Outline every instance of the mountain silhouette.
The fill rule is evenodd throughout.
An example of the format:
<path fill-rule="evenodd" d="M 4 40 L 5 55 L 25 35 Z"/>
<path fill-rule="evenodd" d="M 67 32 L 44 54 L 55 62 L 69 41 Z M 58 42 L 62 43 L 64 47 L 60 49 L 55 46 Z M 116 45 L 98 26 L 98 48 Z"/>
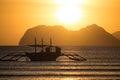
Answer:
<path fill-rule="evenodd" d="M 99 25 L 93 24 L 91 25 L 90 25 L 85 28 L 83 28 L 77 31 L 69 31 L 64 28 L 65 27 L 59 26 L 47 26 L 43 25 L 37 26 L 27 30 L 21 39 L 19 43 L 20 46 L 22 46 L 34 44 L 34 39 L 36 36 L 37 40 L 37 44 L 41 44 L 41 38 L 45 39 L 44 40 L 44 44 L 49 44 L 49 39 L 52 38 L 53 44 L 53 45 L 66 46 L 116 46 L 120 45 L 120 40 L 119 40 L 112 36 L 113 35 L 107 32 L 101 27 L 97 26 Z"/>
<path fill-rule="evenodd" d="M 112 35 L 118 39 L 120 40 L 120 31 L 118 31 L 112 34 Z"/>

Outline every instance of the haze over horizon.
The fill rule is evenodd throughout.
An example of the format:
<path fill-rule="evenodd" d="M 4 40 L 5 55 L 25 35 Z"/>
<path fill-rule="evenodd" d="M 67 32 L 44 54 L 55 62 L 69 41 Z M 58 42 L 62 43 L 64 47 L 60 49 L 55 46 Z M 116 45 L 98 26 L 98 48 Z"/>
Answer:
<path fill-rule="evenodd" d="M 0 0 L 0 41 L 0 45 L 17 45 L 21 37 L 22 37 L 26 30 L 32 27 L 39 25 L 61 25 L 70 30 L 78 30 L 87 26 L 87 25 L 96 24 L 102 27 L 107 31 L 111 33 L 118 31 L 120 31 L 120 8 L 120 4 L 119 6 L 120 0 L 70 0 L 73 2 L 71 2 L 68 0 Z M 67 9 L 67 13 L 62 13 L 63 10 L 65 12 Z M 69 17 L 72 15 L 73 15 L 73 17 Z M 69 14 L 68 16 L 65 14 Z M 70 7 L 71 9 L 71 10 L 69 9 Z M 81 2 L 76 2 L 79 1 Z M 80 14 L 75 14 L 78 13 Z"/>

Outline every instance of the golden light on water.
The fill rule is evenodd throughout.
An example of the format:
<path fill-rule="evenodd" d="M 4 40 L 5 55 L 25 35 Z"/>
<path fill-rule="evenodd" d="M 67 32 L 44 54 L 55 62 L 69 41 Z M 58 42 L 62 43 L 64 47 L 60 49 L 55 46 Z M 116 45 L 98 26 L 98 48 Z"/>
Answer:
<path fill-rule="evenodd" d="M 64 78 L 66 79 L 62 79 L 65 80 L 76 80 L 72 78 Z"/>

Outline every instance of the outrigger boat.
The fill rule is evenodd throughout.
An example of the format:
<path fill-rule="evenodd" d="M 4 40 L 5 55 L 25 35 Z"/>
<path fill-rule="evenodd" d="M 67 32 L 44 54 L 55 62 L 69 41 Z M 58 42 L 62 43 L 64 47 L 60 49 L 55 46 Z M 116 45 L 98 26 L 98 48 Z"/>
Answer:
<path fill-rule="evenodd" d="M 61 54 L 61 48 L 56 46 L 52 46 L 52 41 L 50 38 L 50 45 L 43 45 L 43 39 L 41 39 L 42 45 L 36 45 L 36 37 L 35 39 L 35 43 L 34 47 L 35 47 L 35 52 L 26 52 L 26 56 L 31 60 L 29 61 L 56 61 L 56 60 Z M 40 52 L 37 52 L 37 48 L 36 50 L 37 47 L 40 47 Z"/>

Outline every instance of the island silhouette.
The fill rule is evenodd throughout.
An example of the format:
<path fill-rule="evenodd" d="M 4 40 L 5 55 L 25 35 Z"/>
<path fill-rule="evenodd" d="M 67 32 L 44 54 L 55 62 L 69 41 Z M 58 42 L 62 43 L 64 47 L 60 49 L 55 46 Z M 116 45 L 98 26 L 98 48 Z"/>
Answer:
<path fill-rule="evenodd" d="M 55 26 L 50 26 L 42 25 L 31 28 L 27 30 L 20 40 L 19 45 L 21 46 L 25 46 L 34 44 L 34 37 L 38 38 L 37 39 L 37 44 L 41 44 L 40 41 L 41 38 L 45 39 L 44 40 L 44 44 L 49 44 L 49 38 L 52 38 L 53 42 L 54 45 L 67 46 L 120 46 L 120 40 L 114 36 L 112 36 L 116 34 L 111 34 L 106 31 L 101 27 L 95 24 L 91 24 L 93 25 L 88 25 L 88 26 L 77 31 L 70 31 L 66 29 L 62 26 L 57 25 Z"/>
<path fill-rule="evenodd" d="M 118 32 L 114 32 L 112 35 L 118 39 L 120 40 L 120 31 L 116 31 Z"/>

